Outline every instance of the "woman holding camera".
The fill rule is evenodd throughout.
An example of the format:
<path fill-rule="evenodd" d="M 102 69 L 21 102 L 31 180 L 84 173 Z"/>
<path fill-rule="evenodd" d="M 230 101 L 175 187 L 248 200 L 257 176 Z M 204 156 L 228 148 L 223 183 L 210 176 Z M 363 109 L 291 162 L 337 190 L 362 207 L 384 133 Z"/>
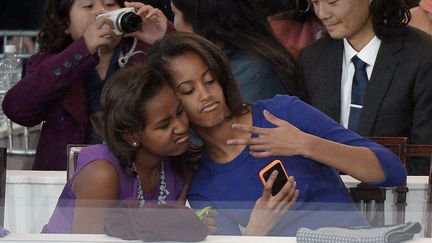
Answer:
<path fill-rule="evenodd" d="M 183 105 L 190 122 L 191 127 L 204 143 L 200 168 L 194 176 L 187 198 L 192 206 L 198 208 L 210 206 L 220 212 L 217 220 L 218 234 L 240 234 L 239 225 L 246 227 L 244 234 L 259 235 L 294 235 L 299 227 L 319 228 L 325 226 L 343 226 L 364 225 L 368 223 L 357 210 L 339 175 L 338 170 L 350 175 L 361 181 L 382 186 L 394 186 L 404 184 L 406 177 L 406 172 L 401 161 L 389 150 L 343 127 L 322 113 L 293 96 L 279 95 L 271 99 L 258 101 L 251 105 L 244 105 L 227 59 L 219 48 L 207 40 L 197 35 L 186 33 L 173 33 L 165 37 L 150 48 L 147 63 L 163 71 L 170 81 Z M 278 194 L 270 195 L 270 189 L 267 184 L 262 195 L 263 185 L 259 176 L 260 171 L 275 159 L 280 160 L 291 177 Z"/>
<path fill-rule="evenodd" d="M 7 92 L 2 105 L 4 113 L 14 122 L 24 126 L 34 126 L 43 123 L 33 166 L 34 170 L 66 170 L 66 144 L 100 143 L 101 141 L 97 133 L 100 121 L 100 106 L 99 99 L 101 90 L 107 78 L 120 68 L 119 60 L 123 62 L 130 57 L 129 63 L 140 62 L 144 59 L 142 54 L 132 55 L 134 51 L 145 51 L 150 44 L 164 35 L 167 29 L 167 20 L 160 11 L 142 3 L 126 3 L 122 0 L 48 0 L 38 40 L 43 51 L 31 57 L 28 63 L 26 76 Z M 113 31 L 117 28 L 110 18 L 102 15 L 126 6 L 136 8 L 136 14 L 141 17 L 142 24 L 138 31 L 124 35 L 118 35 Z M 138 39 L 135 49 L 131 38 L 121 38 L 126 36 Z"/>

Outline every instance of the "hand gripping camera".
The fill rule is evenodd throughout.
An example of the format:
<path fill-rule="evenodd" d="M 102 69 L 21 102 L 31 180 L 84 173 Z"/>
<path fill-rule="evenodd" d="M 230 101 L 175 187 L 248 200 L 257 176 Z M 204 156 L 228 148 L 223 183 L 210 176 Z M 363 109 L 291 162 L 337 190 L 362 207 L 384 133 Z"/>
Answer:
<path fill-rule="evenodd" d="M 107 17 L 113 21 L 114 25 L 114 32 L 118 35 L 134 32 L 140 29 L 142 24 L 142 20 L 140 16 L 136 14 L 136 10 L 133 8 L 123 8 L 102 14 L 101 14 L 97 16 L 98 18 L 103 16 Z"/>

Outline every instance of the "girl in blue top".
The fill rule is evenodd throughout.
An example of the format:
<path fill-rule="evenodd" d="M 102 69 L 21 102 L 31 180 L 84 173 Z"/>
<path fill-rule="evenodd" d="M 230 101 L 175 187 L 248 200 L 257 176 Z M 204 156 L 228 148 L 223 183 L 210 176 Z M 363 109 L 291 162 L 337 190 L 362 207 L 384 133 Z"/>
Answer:
<path fill-rule="evenodd" d="M 193 180 L 188 196 L 191 205 L 198 208 L 209 205 L 220 211 L 217 220 L 218 234 L 240 234 L 239 225 L 245 227 L 244 235 L 294 235 L 299 227 L 309 227 L 366 225 L 367 222 L 356 209 L 337 171 L 341 171 L 361 181 L 382 186 L 391 186 L 402 185 L 406 179 L 406 172 L 401 161 L 389 150 L 346 129 L 319 111 L 293 96 L 277 96 L 272 99 L 259 101 L 251 105 L 244 105 L 225 56 L 214 44 L 194 34 L 175 33 L 164 38 L 150 49 L 148 60 L 151 65 L 164 71 L 174 88 L 184 107 L 192 128 L 204 143 L 202 154 L 202 163 Z M 259 171 L 275 159 L 280 159 L 290 176 L 288 181 L 278 194 L 271 195 L 271 186 L 277 174 L 273 173 L 264 189 L 258 175 Z"/>

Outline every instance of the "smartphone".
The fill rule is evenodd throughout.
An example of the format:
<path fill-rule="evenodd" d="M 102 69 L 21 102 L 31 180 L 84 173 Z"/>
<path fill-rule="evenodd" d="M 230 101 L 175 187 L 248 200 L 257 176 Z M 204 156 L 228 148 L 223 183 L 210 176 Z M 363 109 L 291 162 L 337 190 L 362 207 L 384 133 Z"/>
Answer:
<path fill-rule="evenodd" d="M 259 176 L 263 184 L 265 185 L 270 176 L 274 170 L 278 170 L 278 174 L 276 179 L 272 187 L 272 195 L 276 195 L 288 181 L 288 176 L 285 169 L 284 168 L 282 162 L 279 160 L 275 160 L 269 164 L 259 172 Z"/>

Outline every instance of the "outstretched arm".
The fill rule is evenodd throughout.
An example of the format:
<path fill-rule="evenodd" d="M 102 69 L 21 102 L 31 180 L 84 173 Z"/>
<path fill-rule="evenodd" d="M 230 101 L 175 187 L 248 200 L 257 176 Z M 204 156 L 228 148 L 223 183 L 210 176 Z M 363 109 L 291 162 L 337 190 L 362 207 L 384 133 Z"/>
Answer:
<path fill-rule="evenodd" d="M 275 128 L 260 128 L 247 125 L 238 124 L 234 124 L 233 128 L 259 136 L 255 138 L 243 139 L 232 139 L 227 141 L 228 144 L 239 145 L 249 145 L 252 156 L 259 157 L 282 156 L 294 156 L 299 155 L 335 168 L 361 181 L 372 183 L 379 182 L 385 180 L 384 172 L 377 158 L 373 152 L 366 147 L 352 146 L 339 143 L 303 132 L 289 123 L 272 115 L 266 110 L 264 110 L 264 116 L 268 121 L 276 126 Z"/>

